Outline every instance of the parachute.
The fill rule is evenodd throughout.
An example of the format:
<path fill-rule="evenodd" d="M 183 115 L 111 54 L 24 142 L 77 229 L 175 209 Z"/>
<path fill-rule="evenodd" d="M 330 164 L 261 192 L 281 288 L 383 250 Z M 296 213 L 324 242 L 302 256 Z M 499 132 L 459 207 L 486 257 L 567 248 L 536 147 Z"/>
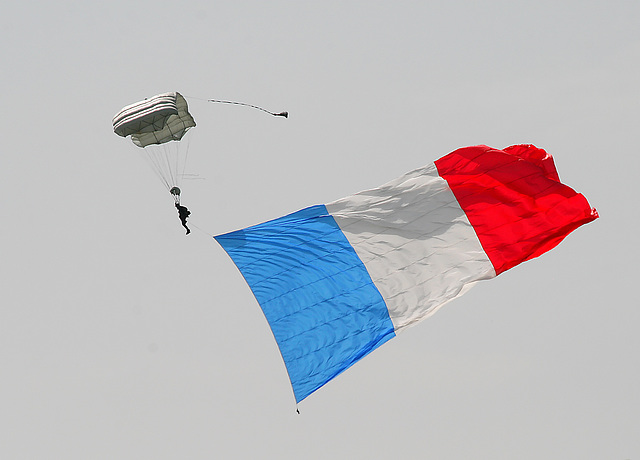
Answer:
<path fill-rule="evenodd" d="M 139 102 L 126 106 L 113 117 L 113 128 L 115 133 L 122 137 L 130 137 L 134 145 L 143 149 L 144 155 L 151 167 L 174 198 L 176 204 L 180 203 L 180 190 L 179 186 L 184 173 L 188 152 L 188 143 L 181 142 L 183 138 L 190 129 L 196 126 L 196 122 L 188 110 L 188 105 L 184 97 L 176 91 L 157 95 Z"/>
<path fill-rule="evenodd" d="M 188 105 L 184 97 L 179 92 L 169 92 L 154 96 L 127 106 L 120 110 L 113 119 L 113 129 L 116 134 L 125 138 L 129 136 L 134 145 L 141 148 L 144 156 L 153 170 L 173 197 L 176 205 L 180 205 L 180 183 L 185 174 L 185 169 L 189 148 L 188 142 L 182 142 L 183 138 L 190 129 L 196 126 L 196 122 L 188 110 Z M 240 102 L 208 99 L 208 102 L 243 106 L 257 109 L 277 117 L 288 118 L 288 112 L 284 111 L 276 113 L 255 105 Z"/>

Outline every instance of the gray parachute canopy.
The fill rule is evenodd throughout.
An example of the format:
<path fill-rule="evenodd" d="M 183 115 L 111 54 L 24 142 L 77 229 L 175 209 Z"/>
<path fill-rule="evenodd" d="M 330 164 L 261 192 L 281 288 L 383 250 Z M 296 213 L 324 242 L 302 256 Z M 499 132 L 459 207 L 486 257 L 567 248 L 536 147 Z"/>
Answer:
<path fill-rule="evenodd" d="M 176 91 L 157 95 L 127 106 L 117 113 L 113 119 L 113 129 L 116 134 L 125 138 L 130 136 L 134 145 L 141 147 L 139 151 L 178 204 L 180 200 L 180 186 L 187 160 L 189 142 L 181 141 L 189 129 L 197 125 L 188 110 L 188 105 L 184 97 Z"/>
<path fill-rule="evenodd" d="M 146 147 L 155 144 L 162 144 L 171 141 L 179 141 L 189 129 L 196 126 L 195 120 L 188 111 L 187 102 L 181 94 L 176 92 L 172 92 L 157 95 L 139 102 L 124 107 L 113 119 L 113 128 L 115 133 L 123 137 L 131 136 L 133 143 L 140 147 Z"/>

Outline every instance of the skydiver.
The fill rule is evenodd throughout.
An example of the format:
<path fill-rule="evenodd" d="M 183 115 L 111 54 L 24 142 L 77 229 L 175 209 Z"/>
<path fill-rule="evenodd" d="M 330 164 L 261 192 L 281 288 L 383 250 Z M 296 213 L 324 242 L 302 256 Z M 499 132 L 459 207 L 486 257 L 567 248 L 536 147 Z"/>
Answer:
<path fill-rule="evenodd" d="M 181 206 L 180 204 L 176 203 L 175 202 L 175 207 L 176 207 L 178 211 L 179 217 L 183 226 L 186 230 L 186 232 L 187 236 L 190 232 L 190 229 L 188 228 L 186 223 L 187 219 L 191 213 L 190 212 L 185 206 Z"/>

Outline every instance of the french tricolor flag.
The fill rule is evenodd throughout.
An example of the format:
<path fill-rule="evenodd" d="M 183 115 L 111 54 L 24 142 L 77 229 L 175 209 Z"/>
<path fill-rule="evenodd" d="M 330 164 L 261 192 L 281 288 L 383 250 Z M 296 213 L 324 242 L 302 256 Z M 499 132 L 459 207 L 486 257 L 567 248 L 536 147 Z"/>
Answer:
<path fill-rule="evenodd" d="M 518 264 L 540 255 L 556 246 L 574 229 L 597 218 L 597 213 L 583 196 L 560 182 L 552 157 L 543 150 L 530 145 L 516 145 L 501 150 L 480 146 L 461 148 L 424 167 L 410 172 L 378 188 L 361 192 L 325 205 L 316 205 L 268 222 L 215 237 L 239 269 L 264 312 L 281 352 L 298 402 L 306 397 L 404 329 L 428 317 L 447 302 L 463 294 L 477 281 L 492 278 Z"/>

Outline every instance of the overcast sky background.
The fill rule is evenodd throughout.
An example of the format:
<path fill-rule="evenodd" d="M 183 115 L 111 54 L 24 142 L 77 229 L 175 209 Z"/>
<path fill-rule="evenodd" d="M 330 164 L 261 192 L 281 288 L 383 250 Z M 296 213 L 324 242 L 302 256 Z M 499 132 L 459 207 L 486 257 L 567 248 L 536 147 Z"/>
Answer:
<path fill-rule="evenodd" d="M 450 459 L 640 459 L 640 310 L 637 296 L 639 208 L 640 3 L 636 0 L 440 1 L 165 1 L 8 1 L 0 17 L 2 187 L 5 192 L 0 230 L 0 457 L 8 459 L 417 458 Z M 481 144 L 499 147 L 530 142 L 553 154 L 562 181 L 585 195 L 602 218 L 577 230 L 551 252 L 479 285 L 432 317 L 394 339 L 302 402 L 298 414 L 285 368 L 262 311 L 235 266 L 211 237 L 377 186 L 463 146 Z M 169 195 L 129 142 L 112 133 L 111 117 L 125 105 L 167 90 L 185 94 L 198 125 L 192 132 L 188 170 L 202 179 L 183 182 L 183 201 L 192 211 L 193 234 L 185 237 Z M 252 109 L 206 103 L 207 98 L 237 100 L 291 113 L 286 121 Z"/>

